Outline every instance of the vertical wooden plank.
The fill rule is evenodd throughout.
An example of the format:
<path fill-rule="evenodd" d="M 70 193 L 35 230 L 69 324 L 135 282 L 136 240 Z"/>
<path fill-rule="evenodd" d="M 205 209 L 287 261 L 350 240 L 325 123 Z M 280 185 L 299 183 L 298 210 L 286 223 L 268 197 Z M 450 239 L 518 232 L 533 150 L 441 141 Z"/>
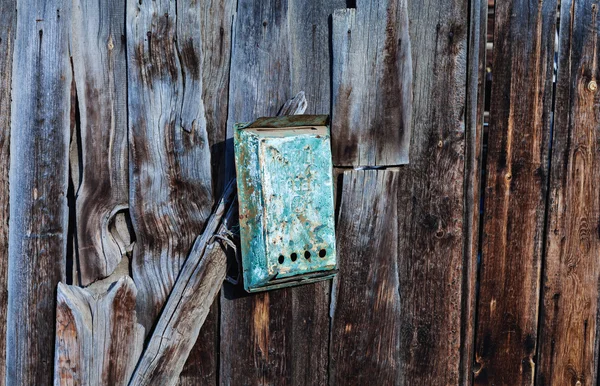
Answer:
<path fill-rule="evenodd" d="M 355 9 L 338 10 L 333 14 L 332 27 L 333 72 L 332 135 L 337 141 L 332 145 L 334 166 L 379 166 L 408 164 L 411 127 L 412 99 L 412 80 L 411 41 L 409 35 L 407 4 L 406 0 L 389 0 L 383 1 L 357 0 Z"/>
<path fill-rule="evenodd" d="M 474 355 L 478 261 L 480 230 L 480 221 L 483 135 L 485 92 L 486 46 L 488 0 L 472 0 L 470 3 L 469 34 L 467 58 L 467 85 L 465 123 L 465 163 L 464 196 L 465 214 L 464 227 L 465 243 L 463 273 L 463 282 L 461 344 L 461 362 L 459 378 L 459 385 L 471 385 L 473 377 L 473 359 Z"/>
<path fill-rule="evenodd" d="M 210 155 L 202 96 L 202 61 L 200 21 L 200 2 L 184 1 L 148 1 L 128 0 L 126 14 L 128 69 L 128 93 L 130 176 L 130 199 L 131 215 L 136 237 L 132 262 L 133 277 L 138 289 L 137 307 L 138 319 L 149 332 L 167 297 L 196 236 L 201 233 L 212 206 L 212 189 Z"/>
<path fill-rule="evenodd" d="M 13 65 L 12 88 L 10 162 L 9 274 L 8 281 L 7 352 L 7 367 L 6 382 L 10 385 L 43 385 L 52 383 L 55 318 L 55 292 L 58 281 L 65 281 L 66 234 L 68 213 L 66 198 L 68 183 L 68 152 L 70 128 L 70 103 L 71 69 L 69 57 L 69 37 L 71 2 L 60 0 L 40 0 L 36 1 L 17 1 L 17 25 Z"/>
<path fill-rule="evenodd" d="M 401 315 L 400 364 L 403 384 L 459 384 L 461 349 L 462 306 L 467 288 L 463 287 L 465 236 L 465 185 L 471 183 L 465 176 L 465 148 L 471 146 L 472 137 L 465 134 L 465 117 L 467 77 L 468 0 L 408 2 L 413 66 L 413 81 L 414 95 L 412 117 L 412 133 L 409 166 L 400 168 L 398 200 L 399 263 Z"/>
<path fill-rule="evenodd" d="M 400 358 L 400 298 L 398 269 L 397 172 L 391 171 L 361 170 L 344 172 L 342 182 L 342 193 L 338 219 L 337 240 L 340 271 L 333 284 L 331 313 L 332 317 L 331 338 L 330 385 L 363 384 L 392 385 L 399 384 L 401 373 Z"/>
<path fill-rule="evenodd" d="M 0 385 L 4 385 L 6 376 L 5 372 L 6 358 L 6 325 L 8 294 L 7 282 L 8 276 L 8 239 L 9 209 L 9 174 L 10 154 L 9 150 L 10 142 L 10 121 L 12 64 L 13 56 L 14 38 L 16 27 L 16 0 L 0 2 L 0 24 L 2 28 L 0 32 Z"/>
<path fill-rule="evenodd" d="M 329 105 L 329 92 L 323 92 L 329 83 L 329 51 L 324 49 L 328 44 L 328 18 L 334 9 L 346 6 L 344 1 L 324 1 L 286 0 L 278 2 L 268 2 L 256 0 L 241 0 L 238 4 L 234 27 L 228 122 L 228 139 L 232 136 L 233 123 L 249 121 L 261 116 L 275 116 L 285 101 L 302 90 L 319 97 L 318 101 L 308 100 L 308 111 L 327 113 L 322 109 Z M 329 317 L 329 281 L 309 285 L 246 296 L 226 286 L 221 297 L 221 335 L 220 382 L 224 384 L 275 384 L 280 385 L 327 384 Z M 313 58 L 320 54 L 322 63 L 303 64 L 306 58 Z M 304 20 L 307 24 L 301 26 L 299 20 Z M 296 61 L 303 57 L 301 64 Z"/>
<path fill-rule="evenodd" d="M 84 0 L 74 0 L 73 5 L 71 51 L 80 117 L 79 139 L 81 144 L 79 162 L 71 167 L 80 168 L 79 175 L 80 181 L 74 181 L 76 188 L 76 233 L 78 281 L 83 286 L 112 274 L 131 242 L 131 236 L 126 232 L 120 233 L 120 229 L 127 231 L 127 227 L 120 227 L 118 223 L 128 216 L 128 159 L 126 102 L 126 65 L 124 37 L 125 6 L 121 1 L 109 0 L 96 1 Z"/>
<path fill-rule="evenodd" d="M 482 258 L 480 272 L 480 292 L 478 302 L 478 322 L 476 340 L 475 384 L 498 384 L 531 385 L 534 379 L 538 319 L 541 259 L 547 186 L 549 138 L 551 114 L 554 43 L 557 3 L 553 0 L 534 2 L 519 0 L 496 2 L 495 15 L 495 36 L 493 58 L 494 80 L 491 91 L 490 125 L 488 139 L 487 173 L 484 208 Z"/>
<path fill-rule="evenodd" d="M 214 198 L 220 196 L 223 186 L 225 175 L 225 149 L 228 101 L 229 75 L 230 64 L 232 25 L 236 2 L 232 0 L 207 0 L 200 3 L 200 20 L 202 36 L 202 96 L 205 107 L 207 126 L 208 139 L 211 151 L 211 162 Z M 180 377 L 181 386 L 204 384 L 211 385 L 217 384 L 218 370 L 219 308 L 219 300 L 213 303 L 211 310 L 204 323 L 197 341 L 188 358 Z"/>
<path fill-rule="evenodd" d="M 599 348 L 598 315 L 600 264 L 600 241 L 598 235 L 598 226 L 600 219 L 600 146 L 600 97 L 592 82 L 600 80 L 600 70 L 598 66 L 600 46 L 599 38 L 600 24 L 598 13 L 599 2 L 595 0 L 571 0 L 561 2 L 559 55 L 550 181 L 546 251 L 543 279 L 544 280 L 539 343 L 540 357 L 537 385 L 596 385 L 598 381 L 598 352 Z"/>

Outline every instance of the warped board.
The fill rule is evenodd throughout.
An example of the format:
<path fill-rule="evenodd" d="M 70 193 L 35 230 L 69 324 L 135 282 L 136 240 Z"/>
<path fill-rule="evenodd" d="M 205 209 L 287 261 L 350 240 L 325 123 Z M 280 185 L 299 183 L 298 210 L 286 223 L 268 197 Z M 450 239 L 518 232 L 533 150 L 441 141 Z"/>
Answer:
<path fill-rule="evenodd" d="M 401 327 L 400 320 L 400 296 L 398 262 L 398 239 L 397 196 L 398 172 L 392 171 L 363 170 L 343 172 L 342 192 L 338 218 L 337 243 L 339 262 L 339 274 L 333 281 L 331 315 L 331 337 L 329 379 L 331 385 L 365 384 L 390 385 L 398 384 L 401 375 L 399 357 Z"/>
<path fill-rule="evenodd" d="M 128 209 L 128 168 L 126 71 L 124 35 L 124 9 L 122 2 L 113 0 L 92 1 L 88 0 L 75 0 L 73 4 L 71 51 L 80 122 L 78 136 L 81 147 L 71 159 L 71 168 L 77 169 L 78 181 L 74 181 L 76 193 L 76 208 L 77 282 L 85 286 L 112 273 L 129 247 L 132 238 L 127 231 L 127 226 L 122 226 Z"/>
<path fill-rule="evenodd" d="M 4 385 L 5 380 L 6 336 L 6 321 L 8 294 L 7 282 L 8 268 L 8 234 L 9 212 L 9 201 L 10 127 L 11 85 L 14 38 L 16 26 L 16 0 L 0 1 L 0 24 L 2 28 L 0 32 L 0 385 Z"/>
<path fill-rule="evenodd" d="M 202 98 L 205 107 L 206 123 L 209 143 L 211 151 L 211 163 L 213 187 L 213 197 L 219 197 L 223 188 L 225 176 L 225 149 L 227 114 L 232 25 L 236 2 L 232 0 L 206 0 L 201 2 L 200 9 L 200 21 L 202 36 Z M 216 384 L 218 372 L 219 312 L 219 303 L 217 299 L 213 304 L 201 330 L 197 342 L 189 356 L 180 378 L 182 386 L 204 384 Z"/>
<path fill-rule="evenodd" d="M 600 145 L 598 133 L 600 129 L 600 102 L 597 89 L 590 88 L 592 80 L 600 79 L 598 61 L 600 23 L 598 15 L 599 1 L 583 0 L 561 1 L 558 73 L 556 88 L 552 154 L 550 178 L 546 248 L 543 277 L 542 314 L 539 340 L 539 362 L 536 367 L 538 385 L 596 385 L 598 380 L 598 352 L 599 348 L 598 315 L 600 264 L 600 241 L 598 237 L 598 219 L 600 215 Z"/>
<path fill-rule="evenodd" d="M 307 93 L 308 112 L 328 114 L 329 96 L 329 63 L 328 18 L 335 8 L 345 8 L 345 1 L 318 1 L 286 0 L 279 2 L 268 2 L 256 0 L 240 0 L 235 18 L 229 95 L 228 138 L 232 137 L 233 123 L 252 121 L 261 116 L 275 116 L 286 101 L 304 89 Z M 221 325 L 220 382 L 227 384 L 325 384 L 327 377 L 329 323 L 329 281 L 247 296 L 226 284 L 221 296 Z M 233 151 L 231 143 L 228 147 L 228 174 L 233 175 Z M 318 57 L 321 64 L 308 59 Z M 317 96 L 319 100 L 311 100 L 310 95 Z M 299 19 L 307 24 L 299 25 Z"/>
<path fill-rule="evenodd" d="M 149 333 L 170 292 L 184 260 L 197 236 L 201 233 L 213 203 L 210 156 L 205 114 L 202 98 L 202 57 L 199 1 L 163 2 L 128 0 L 126 14 L 126 32 L 128 63 L 129 164 L 130 176 L 129 200 L 131 217 L 136 237 L 132 260 L 133 278 L 137 287 L 137 315 L 140 322 Z"/>
<path fill-rule="evenodd" d="M 464 271 L 471 262 L 464 260 L 467 234 L 464 226 L 465 216 L 472 216 L 465 204 L 468 193 L 463 188 L 472 183 L 469 170 L 465 170 L 466 148 L 473 147 L 473 125 L 465 126 L 465 118 L 467 79 L 467 59 L 468 1 L 434 1 L 408 2 L 413 66 L 413 87 L 412 132 L 409 165 L 400 168 L 398 196 L 398 231 L 399 235 L 398 266 L 400 281 L 400 364 L 401 384 L 458 384 L 461 376 L 461 336 L 467 332 L 463 330 L 463 320 L 470 287 L 463 284 Z"/>
<path fill-rule="evenodd" d="M 532 385 L 535 374 L 535 366 L 544 221 L 546 202 L 549 142 L 552 99 L 552 84 L 557 2 L 553 0 L 534 2 L 513 0 L 495 3 L 495 37 L 492 66 L 494 79 L 491 91 L 490 122 L 488 138 L 487 174 L 485 186 L 482 249 L 474 373 L 475 384 L 495 384 Z"/>
<path fill-rule="evenodd" d="M 332 145 L 334 166 L 383 166 L 408 164 L 410 147 L 413 82 L 411 48 L 406 0 L 389 0 L 374 2 L 367 0 L 357 0 L 355 8 L 336 10 L 332 17 L 332 104 L 332 137 L 337 140 Z"/>
<path fill-rule="evenodd" d="M 65 280 L 66 250 L 68 210 L 66 197 L 68 185 L 68 154 L 70 130 L 70 95 L 72 76 L 69 55 L 70 1 L 58 0 L 17 1 L 17 25 L 14 46 L 12 85 L 10 168 L 9 268 L 8 289 L 6 380 L 9 385 L 43 385 L 52 383 L 55 321 L 55 293 L 58 282 Z"/>

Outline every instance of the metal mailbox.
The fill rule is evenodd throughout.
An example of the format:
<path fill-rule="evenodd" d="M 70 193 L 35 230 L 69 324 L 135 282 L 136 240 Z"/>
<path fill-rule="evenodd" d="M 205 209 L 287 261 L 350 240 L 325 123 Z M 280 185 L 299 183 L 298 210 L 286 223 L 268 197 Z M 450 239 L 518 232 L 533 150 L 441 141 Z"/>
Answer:
<path fill-rule="evenodd" d="M 253 292 L 296 285 L 331 278 L 336 274 L 336 260 L 332 166 L 330 134 L 327 115 L 294 115 L 259 119 L 251 124 L 236 124 L 234 131 L 234 140 L 239 206 L 241 249 L 244 286 L 247 291 Z"/>

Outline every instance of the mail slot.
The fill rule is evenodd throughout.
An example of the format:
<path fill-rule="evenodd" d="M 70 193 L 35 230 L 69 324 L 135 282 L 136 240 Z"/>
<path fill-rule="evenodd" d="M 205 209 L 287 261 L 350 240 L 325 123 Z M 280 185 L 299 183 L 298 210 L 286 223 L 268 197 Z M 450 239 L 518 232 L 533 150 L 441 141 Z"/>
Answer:
<path fill-rule="evenodd" d="M 253 292 L 290 286 L 332 278 L 336 272 L 336 258 L 332 166 L 330 132 L 327 115 L 295 115 L 289 116 L 261 118 L 252 123 L 237 124 L 234 129 L 234 141 L 238 191 L 242 267 L 245 290 Z"/>

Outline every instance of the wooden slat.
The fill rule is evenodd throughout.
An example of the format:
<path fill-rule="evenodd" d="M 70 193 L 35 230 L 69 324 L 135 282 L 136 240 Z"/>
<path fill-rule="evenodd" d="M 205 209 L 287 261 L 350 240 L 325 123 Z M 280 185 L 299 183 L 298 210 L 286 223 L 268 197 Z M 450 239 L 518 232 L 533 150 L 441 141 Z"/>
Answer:
<path fill-rule="evenodd" d="M 131 385 L 157 385 L 172 386 L 177 384 L 185 363 L 195 343 L 208 312 L 225 279 L 227 258 L 219 240 L 214 237 L 225 238 L 233 232 L 233 223 L 238 224 L 237 217 L 236 183 L 234 179 L 227 187 L 217 208 L 209 219 L 204 233 L 196 239 L 191 251 L 184 264 L 152 334 L 143 355 L 140 359 L 131 381 Z"/>
<path fill-rule="evenodd" d="M 468 1 L 428 0 L 408 3 L 414 76 L 414 96 L 412 116 L 412 134 L 409 166 L 400 168 L 398 200 L 399 263 L 401 315 L 400 364 L 403 384 L 454 385 L 459 383 L 461 367 L 461 333 L 463 305 L 467 300 L 469 287 L 463 284 L 465 265 L 465 243 L 468 237 L 465 233 L 464 218 L 468 213 L 464 202 L 468 193 L 463 188 L 471 183 L 465 168 L 466 147 L 472 146 L 472 135 L 465 133 L 465 118 L 467 79 L 466 57 L 467 53 Z"/>
<path fill-rule="evenodd" d="M 374 2 L 370 0 L 357 0 L 355 9 L 337 10 L 333 15 L 332 26 L 333 78 L 332 135 L 335 140 L 333 147 L 333 163 L 337 166 L 380 166 L 406 164 L 409 158 L 412 104 L 412 65 L 407 6 L 407 0 L 389 0 Z"/>
<path fill-rule="evenodd" d="M 559 56 L 550 181 L 546 251 L 543 280 L 542 316 L 540 328 L 538 376 L 537 385 L 596 385 L 598 381 L 598 352 L 599 348 L 598 317 L 600 295 L 598 284 L 600 276 L 600 241 L 598 235 L 598 225 L 600 217 L 600 119 L 598 91 L 590 88 L 591 82 L 600 80 L 600 70 L 598 64 L 600 22 L 598 12 L 599 2 L 590 0 L 563 0 L 561 4 Z"/>
<path fill-rule="evenodd" d="M 12 84 L 12 106 L 10 156 L 10 180 L 9 259 L 7 337 L 7 385 L 46 385 L 52 383 L 55 316 L 55 292 L 58 282 L 65 280 L 66 237 L 68 212 L 66 198 L 68 183 L 68 152 L 70 128 L 70 105 L 71 71 L 69 56 L 70 1 L 56 0 L 39 0 L 35 1 L 17 1 L 17 25 L 15 39 Z"/>
<path fill-rule="evenodd" d="M 552 87 L 554 44 L 557 2 L 553 0 L 536 2 L 513 0 L 496 3 L 493 60 L 493 81 L 492 85 L 483 225 L 483 232 L 475 364 L 475 384 L 495 384 L 532 385 L 535 373 L 535 364 L 543 235 L 547 186 L 549 141 L 552 100 Z"/>
<path fill-rule="evenodd" d="M 464 198 L 465 212 L 464 227 L 465 243 L 463 273 L 462 322 L 461 345 L 461 363 L 459 377 L 459 385 L 471 385 L 473 377 L 473 363 L 475 339 L 475 335 L 478 253 L 479 253 L 482 164 L 485 87 L 487 18 L 488 0 L 470 1 L 470 26 L 467 57 L 467 86 L 465 120 L 465 185 Z"/>
<path fill-rule="evenodd" d="M 127 212 L 128 204 L 128 160 L 126 94 L 126 68 L 125 47 L 122 37 L 124 33 L 124 7 L 121 1 L 111 0 L 94 1 L 86 0 L 75 0 L 73 4 L 72 33 L 71 51 L 80 117 L 79 139 L 81 144 L 78 166 L 71 164 L 73 168 L 81 167 L 76 193 L 77 258 L 78 282 L 82 285 L 87 285 L 96 280 L 109 276 L 115 269 L 131 242 L 131 236 L 125 231 L 122 235 L 119 230 L 127 231 L 127 227 L 120 228 L 119 224 Z"/>
<path fill-rule="evenodd" d="M 11 85 L 14 38 L 16 27 L 16 0 L 0 2 L 0 47 L 0 385 L 5 385 L 6 345 L 6 325 L 8 294 L 7 282 L 8 276 L 8 234 L 9 212 L 9 199 L 10 129 Z"/>
<path fill-rule="evenodd" d="M 210 157 L 205 115 L 202 99 L 202 58 L 199 2 L 186 1 L 164 2 L 128 0 L 126 14 L 128 69 L 128 99 L 130 155 L 130 199 L 131 215 L 136 237 L 132 262 L 133 277 L 138 288 L 137 309 L 140 321 L 149 332 L 166 300 L 196 236 L 201 233 L 212 206 L 212 189 Z"/>
<path fill-rule="evenodd" d="M 328 18 L 334 9 L 345 7 L 345 1 L 316 1 L 294 0 L 275 2 L 252 0 L 241 0 L 238 5 L 234 29 L 228 122 L 228 136 L 231 138 L 233 123 L 251 121 L 261 116 L 275 116 L 286 100 L 302 90 L 307 92 L 308 112 L 328 113 L 322 109 L 329 105 L 329 92 L 322 91 L 330 81 L 328 65 L 329 61 L 328 38 Z M 329 317 L 329 281 L 247 296 L 229 287 L 224 287 L 221 298 L 221 331 L 220 382 L 224 384 L 273 384 L 282 385 L 327 384 Z M 297 64 L 296 58 L 316 57 L 324 63 L 301 62 L 307 64 Z M 306 25 L 299 26 L 291 19 L 306 20 Z M 318 95 L 318 101 L 311 100 L 310 95 Z M 233 165 L 230 160 L 230 174 Z"/>
<path fill-rule="evenodd" d="M 331 331 L 330 384 L 336 385 L 391 385 L 398 384 L 401 376 L 399 358 L 401 326 L 400 322 L 400 299 L 398 265 L 398 242 L 397 197 L 398 173 L 393 171 L 362 170 L 344 172 L 342 182 L 343 186 L 337 226 L 337 244 L 339 260 L 339 273 L 333 283 L 331 312 L 332 318 Z"/>
<path fill-rule="evenodd" d="M 236 0 L 206 0 L 200 2 L 200 21 L 202 37 L 202 99 L 204 103 L 207 126 L 208 139 L 211 151 L 211 159 L 213 190 L 214 197 L 219 197 L 222 191 L 225 177 L 225 150 L 230 62 L 232 25 L 236 4 Z M 211 310 L 204 323 L 197 341 L 187 361 L 181 374 L 180 381 L 181 386 L 209 385 L 217 383 L 219 324 L 219 302 L 215 301 L 212 305 Z"/>
<path fill-rule="evenodd" d="M 106 291 L 97 292 L 92 290 L 60 284 L 58 285 L 56 330 L 55 377 L 54 385 L 74 386 L 79 385 L 102 385 L 127 386 L 143 347 L 144 331 L 142 326 L 137 323 L 135 308 L 136 296 L 136 289 L 132 279 L 126 276 L 118 280 Z"/>

